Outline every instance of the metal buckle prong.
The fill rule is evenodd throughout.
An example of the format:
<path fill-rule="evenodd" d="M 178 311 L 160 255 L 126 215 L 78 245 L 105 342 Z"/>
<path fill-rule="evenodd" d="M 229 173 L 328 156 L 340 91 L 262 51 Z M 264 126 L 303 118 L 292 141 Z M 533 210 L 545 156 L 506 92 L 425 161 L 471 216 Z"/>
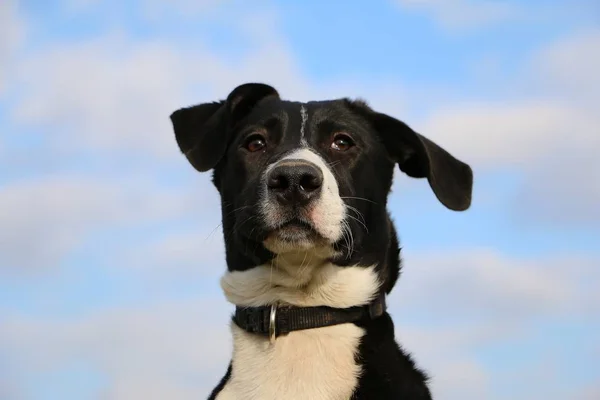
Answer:
<path fill-rule="evenodd" d="M 269 324 L 269 337 L 270 341 L 273 345 L 276 339 L 276 319 L 277 303 L 276 303 L 272 305 L 271 306 Z"/>

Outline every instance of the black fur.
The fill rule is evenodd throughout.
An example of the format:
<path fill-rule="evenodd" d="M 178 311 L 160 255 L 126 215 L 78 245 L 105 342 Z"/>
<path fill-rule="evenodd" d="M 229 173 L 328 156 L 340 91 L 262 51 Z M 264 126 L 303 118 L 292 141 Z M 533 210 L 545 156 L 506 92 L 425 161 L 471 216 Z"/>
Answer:
<path fill-rule="evenodd" d="M 465 210 L 470 207 L 473 177 L 471 168 L 397 119 L 374 111 L 364 101 L 338 100 L 303 103 L 310 117 L 306 126 L 305 138 L 309 146 L 328 162 L 336 178 L 343 201 L 358 210 L 364 219 L 348 219 L 354 239 L 354 246 L 350 249 L 343 240 L 333 246 L 343 254 L 331 262 L 341 267 L 352 265 L 376 265 L 384 290 L 390 293 L 400 273 L 399 244 L 395 229 L 387 211 L 387 199 L 392 183 L 394 164 L 411 177 L 426 178 L 439 201 L 451 210 Z M 246 84 L 238 87 L 224 101 L 204 104 L 178 110 L 171 115 L 178 145 L 193 166 L 201 172 L 213 169 L 213 183 L 221 195 L 223 228 L 225 240 L 228 270 L 246 270 L 269 261 L 275 256 L 261 244 L 271 231 L 260 220 L 258 206 L 262 173 L 267 166 L 299 146 L 301 120 L 300 103 L 281 100 L 275 88 L 262 84 Z M 395 342 L 393 323 L 387 313 L 382 317 L 364 325 L 366 332 L 359 350 L 358 361 L 363 367 L 363 374 L 352 399 L 430 399 L 425 376 Z M 332 152 L 329 147 L 333 133 L 347 132 L 357 145 L 343 153 Z M 264 150 L 252 153 L 245 150 L 242 145 L 257 132 L 264 136 L 267 144 Z M 213 393 L 213 397 L 223 387 L 231 371 L 231 365 L 228 373 Z"/>
<path fill-rule="evenodd" d="M 230 363 L 225 374 L 219 383 L 213 390 L 210 395 L 209 394 L 208 400 L 214 400 L 219 393 L 225 386 L 231 375 L 232 368 L 232 364 L 230 361 Z"/>

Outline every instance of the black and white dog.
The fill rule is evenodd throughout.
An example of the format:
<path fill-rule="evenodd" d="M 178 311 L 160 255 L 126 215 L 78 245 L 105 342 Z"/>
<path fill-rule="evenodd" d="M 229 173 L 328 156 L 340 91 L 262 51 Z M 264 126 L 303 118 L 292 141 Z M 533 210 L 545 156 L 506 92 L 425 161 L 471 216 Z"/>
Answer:
<path fill-rule="evenodd" d="M 451 210 L 462 211 L 470 207 L 473 177 L 471 168 L 397 119 L 373 110 L 364 102 L 346 99 L 301 103 L 282 100 L 274 88 L 264 84 L 250 83 L 236 87 L 224 101 L 202 104 L 175 111 L 171 116 L 177 143 L 191 164 L 200 172 L 213 170 L 213 182 L 221 195 L 222 219 L 228 269 L 220 282 L 226 298 L 237 307 L 231 325 L 233 339 L 233 356 L 225 376 L 210 395 L 210 399 L 288 400 L 431 399 L 426 376 L 396 343 L 393 323 L 385 307 L 385 297 L 393 288 L 400 272 L 400 251 L 395 229 L 386 208 L 395 164 L 410 177 L 427 179 L 434 193 L 442 204 Z"/>

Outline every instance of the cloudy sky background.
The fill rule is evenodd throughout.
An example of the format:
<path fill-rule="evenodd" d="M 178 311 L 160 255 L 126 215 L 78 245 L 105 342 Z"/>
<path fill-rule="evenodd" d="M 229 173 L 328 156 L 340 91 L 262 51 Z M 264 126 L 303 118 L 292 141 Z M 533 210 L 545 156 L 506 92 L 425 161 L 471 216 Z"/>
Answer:
<path fill-rule="evenodd" d="M 216 190 L 207 175 L 197 174 L 178 152 L 167 116 L 181 106 L 224 98 L 238 84 L 256 80 L 274 85 L 285 98 L 304 100 L 349 96 L 366 98 L 374 108 L 396 116 L 473 166 L 476 176 L 472 209 L 453 214 L 438 203 L 425 181 L 412 180 L 398 173 L 390 203 L 404 247 L 405 270 L 389 301 L 399 340 L 430 374 L 436 399 L 600 399 L 600 82 L 600 3 L 594 0 L 542 1 L 411 0 L 352 2 L 217 1 L 100 0 L 0 1 L 0 400 L 85 399 L 203 399 L 225 371 L 231 347 L 227 323 L 231 309 L 220 292 L 217 279 L 225 269 Z"/>

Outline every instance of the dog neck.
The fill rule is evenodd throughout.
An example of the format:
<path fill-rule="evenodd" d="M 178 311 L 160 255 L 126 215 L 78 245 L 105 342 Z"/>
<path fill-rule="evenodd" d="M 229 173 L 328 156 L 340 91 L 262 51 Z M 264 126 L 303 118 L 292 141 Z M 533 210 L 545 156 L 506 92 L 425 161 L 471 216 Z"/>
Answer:
<path fill-rule="evenodd" d="M 277 255 L 270 263 L 243 271 L 229 271 L 221 278 L 221 286 L 228 301 L 237 306 L 255 307 L 274 304 L 276 303 L 303 307 L 320 306 L 327 306 L 335 308 L 345 308 L 365 305 L 371 302 L 379 292 L 380 282 L 374 266 L 349 266 L 341 267 L 331 263 L 325 251 L 302 251 Z"/>

